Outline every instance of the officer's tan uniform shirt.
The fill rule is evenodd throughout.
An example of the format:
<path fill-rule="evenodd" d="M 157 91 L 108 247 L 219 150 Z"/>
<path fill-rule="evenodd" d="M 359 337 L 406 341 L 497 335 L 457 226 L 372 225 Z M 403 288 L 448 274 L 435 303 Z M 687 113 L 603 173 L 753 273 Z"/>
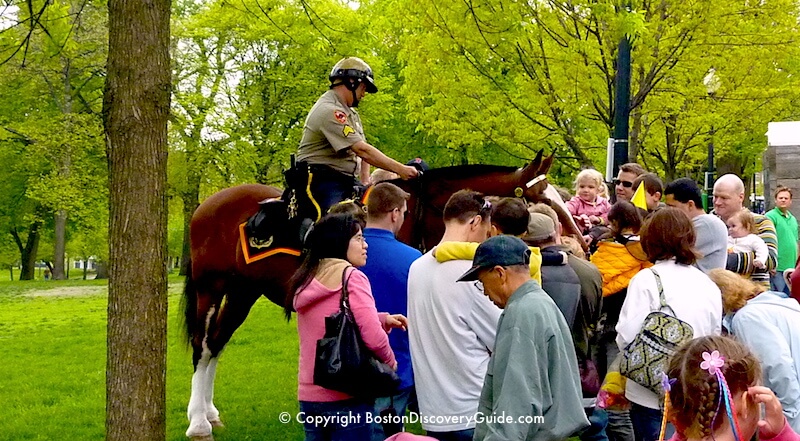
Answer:
<path fill-rule="evenodd" d="M 311 109 L 305 122 L 303 133 L 298 152 L 298 160 L 307 162 L 308 164 L 325 165 L 348 175 L 357 176 L 358 168 L 357 156 L 349 147 L 359 141 L 365 140 L 363 129 L 359 115 L 355 110 L 345 105 L 333 90 L 329 90 L 321 96 Z"/>

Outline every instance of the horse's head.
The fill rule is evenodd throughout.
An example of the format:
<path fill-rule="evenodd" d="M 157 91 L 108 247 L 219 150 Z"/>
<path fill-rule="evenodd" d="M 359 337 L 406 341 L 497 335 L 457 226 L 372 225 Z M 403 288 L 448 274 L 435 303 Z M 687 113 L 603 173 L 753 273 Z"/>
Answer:
<path fill-rule="evenodd" d="M 543 194 L 548 184 L 546 175 L 554 159 L 554 154 L 543 159 L 543 151 L 540 150 L 532 162 L 520 170 L 520 187 L 522 190 L 522 196 L 527 200 L 534 203 L 545 202 L 548 198 Z"/>

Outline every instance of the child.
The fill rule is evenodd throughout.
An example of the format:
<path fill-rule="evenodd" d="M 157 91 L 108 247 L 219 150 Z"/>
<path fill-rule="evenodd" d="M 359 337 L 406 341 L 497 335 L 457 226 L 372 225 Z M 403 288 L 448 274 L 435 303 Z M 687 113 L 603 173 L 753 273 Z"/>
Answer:
<path fill-rule="evenodd" d="M 607 216 L 610 206 L 609 201 L 598 194 L 600 190 L 604 185 L 602 174 L 596 170 L 592 169 L 585 169 L 578 174 L 575 181 L 575 186 L 576 196 L 572 197 L 566 204 L 576 223 L 584 232 L 593 226 L 598 225 L 603 225 L 607 223 Z"/>
<path fill-rule="evenodd" d="M 760 237 L 756 235 L 755 221 L 751 212 L 747 209 L 743 209 L 730 217 L 727 222 L 728 230 L 729 234 L 728 239 L 728 253 L 743 252 L 755 252 L 754 267 L 760 270 L 764 270 L 769 253 L 767 245 Z"/>
<path fill-rule="evenodd" d="M 711 439 L 718 441 L 750 441 L 758 428 L 760 440 L 796 441 L 800 438 L 786 422 L 779 400 L 769 388 L 758 385 L 762 375 L 759 360 L 744 345 L 730 338 L 722 336 L 705 336 L 690 341 L 682 346 L 671 359 L 663 382 L 665 387 L 665 409 L 660 439 L 662 439 L 667 417 L 675 427 L 676 433 L 669 441 Z M 764 405 L 765 414 L 762 421 L 760 404 Z"/>

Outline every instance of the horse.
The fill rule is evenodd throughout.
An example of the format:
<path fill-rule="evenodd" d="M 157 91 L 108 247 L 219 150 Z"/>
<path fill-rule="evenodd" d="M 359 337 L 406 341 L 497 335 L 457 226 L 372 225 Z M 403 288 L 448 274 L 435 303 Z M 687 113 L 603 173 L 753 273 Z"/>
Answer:
<path fill-rule="evenodd" d="M 218 355 L 247 316 L 254 303 L 263 295 L 278 306 L 283 306 L 287 283 L 301 263 L 300 253 L 278 253 L 248 264 L 240 240 L 240 225 L 258 210 L 258 202 L 268 198 L 279 198 L 283 191 L 274 187 L 256 184 L 246 184 L 218 191 L 199 205 L 190 222 L 190 239 L 191 259 L 186 278 L 183 301 L 188 340 L 192 348 L 194 369 L 191 394 L 187 412 L 190 423 L 186 435 L 193 439 L 213 440 L 212 428 L 222 426 L 218 410 L 213 403 L 213 391 Z M 422 250 L 432 248 L 442 237 L 444 230 L 442 215 L 444 205 L 453 192 L 466 188 L 489 195 L 522 197 L 531 202 L 544 202 L 553 206 L 568 233 L 578 234 L 577 228 L 568 212 L 543 195 L 547 186 L 546 175 L 554 156 L 543 158 L 541 150 L 532 162 L 523 168 L 482 165 L 467 165 L 428 170 L 419 178 L 409 181 L 391 180 L 410 194 L 408 209 L 413 215 L 407 217 L 398 235 L 399 239 Z"/>

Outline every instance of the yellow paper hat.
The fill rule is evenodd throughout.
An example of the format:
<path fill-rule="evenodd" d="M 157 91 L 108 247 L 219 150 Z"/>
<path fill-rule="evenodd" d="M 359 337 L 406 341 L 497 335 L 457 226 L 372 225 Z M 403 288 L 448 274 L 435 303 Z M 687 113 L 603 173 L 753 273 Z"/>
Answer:
<path fill-rule="evenodd" d="M 646 199 L 644 184 L 642 181 L 637 188 L 631 200 L 633 205 L 644 210 L 648 210 Z"/>

